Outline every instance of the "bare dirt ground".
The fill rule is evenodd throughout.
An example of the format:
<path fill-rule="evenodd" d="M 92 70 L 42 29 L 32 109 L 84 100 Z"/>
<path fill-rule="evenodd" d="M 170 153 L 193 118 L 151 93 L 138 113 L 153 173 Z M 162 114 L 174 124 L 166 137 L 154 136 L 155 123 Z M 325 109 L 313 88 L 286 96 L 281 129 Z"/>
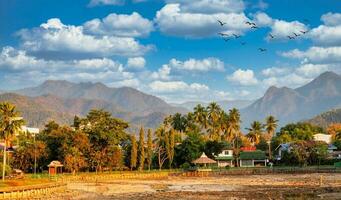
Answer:
<path fill-rule="evenodd" d="M 298 175 L 280 174 L 275 174 L 271 175 L 256 175 L 212 177 L 171 177 L 159 180 L 120 180 L 100 181 L 96 183 L 86 183 L 82 182 L 76 183 L 69 183 L 67 187 L 68 191 L 63 199 L 126 199 L 137 200 L 162 199 L 166 200 L 171 199 L 181 199 L 185 200 L 190 199 L 202 200 L 211 199 L 227 199 L 231 200 L 252 199 L 329 199 L 341 199 L 341 174 L 302 174 Z"/>

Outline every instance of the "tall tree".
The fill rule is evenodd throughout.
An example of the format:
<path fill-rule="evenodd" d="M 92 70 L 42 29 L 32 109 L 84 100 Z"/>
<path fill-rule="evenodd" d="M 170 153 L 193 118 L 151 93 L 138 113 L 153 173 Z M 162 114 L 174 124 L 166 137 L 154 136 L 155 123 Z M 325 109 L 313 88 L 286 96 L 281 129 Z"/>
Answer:
<path fill-rule="evenodd" d="M 2 179 L 4 182 L 5 178 L 6 160 L 7 160 L 6 156 L 7 152 L 7 145 L 10 141 L 15 135 L 17 133 L 21 130 L 21 127 L 24 123 L 24 121 L 20 115 L 21 114 L 17 111 L 15 106 L 7 102 L 2 102 L 4 103 L 0 103 L 0 136 L 4 141 L 3 160 L 3 164 Z"/>
<path fill-rule="evenodd" d="M 168 158 L 166 148 L 166 144 L 165 140 L 166 134 L 165 128 L 162 126 L 158 128 L 155 133 L 156 139 L 155 137 L 156 150 L 158 158 L 159 171 L 160 170 L 161 170 L 164 163 L 167 159 Z"/>
<path fill-rule="evenodd" d="M 166 133 L 165 138 L 166 151 L 168 160 L 169 168 L 171 168 L 174 156 L 175 139 L 175 133 L 174 129 L 172 129 Z"/>
<path fill-rule="evenodd" d="M 143 127 L 140 128 L 139 137 L 139 147 L 138 145 L 139 151 L 138 150 L 139 154 L 139 165 L 138 169 L 141 170 L 145 169 L 144 168 L 145 157 L 144 140 L 144 131 Z"/>
<path fill-rule="evenodd" d="M 148 170 L 152 169 L 151 168 L 152 161 L 153 151 L 153 147 L 152 134 L 152 130 L 150 129 L 148 129 L 147 142 L 147 160 Z"/>
<path fill-rule="evenodd" d="M 265 128 L 267 133 L 267 134 L 265 138 L 266 138 L 268 146 L 269 153 L 269 157 L 270 161 L 272 159 L 271 146 L 271 141 L 274 134 L 277 128 L 278 124 L 277 125 L 278 120 L 276 120 L 274 116 L 271 115 L 266 118 Z"/>
<path fill-rule="evenodd" d="M 136 138 L 133 134 L 131 137 L 131 154 L 130 159 L 131 157 L 130 164 L 130 169 L 133 170 L 137 165 L 137 145 Z"/>
<path fill-rule="evenodd" d="M 261 137 L 263 132 L 263 127 L 262 123 L 258 121 L 255 121 L 251 123 L 251 127 L 246 129 L 250 132 L 247 135 L 247 136 L 253 145 L 253 146 L 259 143 Z"/>

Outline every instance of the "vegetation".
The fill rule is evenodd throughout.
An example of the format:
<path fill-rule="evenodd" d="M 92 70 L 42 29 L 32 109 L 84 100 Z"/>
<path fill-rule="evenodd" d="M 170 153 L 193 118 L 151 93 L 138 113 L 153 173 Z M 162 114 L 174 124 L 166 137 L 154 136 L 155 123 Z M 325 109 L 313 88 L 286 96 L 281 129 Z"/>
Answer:
<path fill-rule="evenodd" d="M 232 109 L 226 112 L 215 103 L 211 103 L 206 108 L 198 104 L 193 111 L 185 115 L 178 113 L 166 117 L 163 122 L 155 131 L 148 128 L 146 142 L 144 127 L 140 128 L 139 133 L 127 134 L 128 123 L 119 119 L 112 117 L 109 112 L 102 110 L 92 110 L 83 118 L 75 116 L 73 121 L 72 126 L 60 125 L 51 120 L 35 139 L 30 133 L 20 133 L 14 141 L 14 133 L 19 130 L 23 122 L 11 104 L 1 104 L 0 123 L 2 139 L 8 142 L 17 142 L 18 147 L 12 155 L 11 167 L 21 169 L 27 172 L 33 172 L 35 160 L 37 163 L 38 171 L 42 171 L 52 160 L 60 160 L 64 165 L 66 170 L 74 174 L 80 171 L 92 171 L 96 172 L 127 169 L 134 170 L 174 168 L 187 168 L 191 166 L 193 160 L 198 158 L 204 152 L 208 157 L 213 158 L 227 148 L 234 150 L 235 163 L 238 163 L 238 159 L 246 154 L 239 151 L 241 147 L 256 147 L 262 155 L 268 154 L 271 160 L 273 154 L 270 147 L 275 148 L 282 143 L 291 143 L 291 150 L 284 153 L 282 164 L 307 166 L 318 164 L 327 158 L 327 144 L 312 141 L 314 134 L 325 132 L 322 128 L 306 123 L 289 124 L 281 128 L 279 132 L 275 134 L 278 121 L 272 116 L 267 117 L 264 122 L 254 121 L 247 130 L 247 134 L 242 133 L 240 125 L 241 123 L 240 114 L 237 109 Z M 333 136 L 334 145 L 341 147 L 340 124 L 332 124 L 325 130 Z M 9 124 L 9 118 L 14 118 L 18 120 Z M 137 142 L 136 135 L 140 136 Z"/>

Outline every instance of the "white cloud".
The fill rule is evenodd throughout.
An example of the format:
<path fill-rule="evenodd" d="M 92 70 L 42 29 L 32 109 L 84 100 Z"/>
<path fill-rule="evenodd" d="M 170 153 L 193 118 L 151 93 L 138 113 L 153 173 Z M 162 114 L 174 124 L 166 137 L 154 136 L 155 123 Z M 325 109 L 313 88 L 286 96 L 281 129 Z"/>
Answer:
<path fill-rule="evenodd" d="M 101 5 L 123 5 L 125 2 L 125 0 L 91 0 L 88 5 L 91 7 Z"/>
<path fill-rule="evenodd" d="M 183 12 L 196 13 L 237 13 L 241 12 L 245 9 L 245 5 L 243 1 L 241 0 L 195 0 L 197 1 L 189 0 L 166 0 L 166 2 L 172 4 L 177 3 L 181 5 L 181 10 L 185 11 Z"/>
<path fill-rule="evenodd" d="M 187 12 L 183 10 L 180 4 L 166 4 L 162 9 L 157 12 L 156 16 L 155 21 L 158 25 L 160 31 L 167 35 L 182 36 L 192 38 L 199 38 L 203 37 L 216 36 L 218 32 L 224 32 L 230 34 L 234 33 L 241 34 L 247 30 L 249 30 L 249 26 L 244 23 L 248 20 L 244 13 L 220 13 L 208 14 L 204 12 L 204 8 L 202 13 L 197 13 Z M 226 23 L 222 28 L 216 20 L 220 20 Z M 195 4 L 196 2 L 192 2 Z"/>
<path fill-rule="evenodd" d="M 174 58 L 170 60 L 168 65 L 172 68 L 182 71 L 182 70 L 189 71 L 197 71 L 201 72 L 216 71 L 224 71 L 224 63 L 221 61 L 219 59 L 210 57 L 211 58 L 207 58 L 200 60 L 198 60 L 191 58 L 185 61 L 181 61 L 174 59 Z"/>
<path fill-rule="evenodd" d="M 145 59 L 142 57 L 135 57 L 131 58 L 128 58 L 127 65 L 128 68 L 137 69 L 143 69 L 145 67 L 146 63 Z"/>
<path fill-rule="evenodd" d="M 153 23 L 147 19 L 142 17 L 139 13 L 134 12 L 130 15 L 122 14 L 116 14 L 114 13 L 110 14 L 101 20 L 99 19 L 94 19 L 84 23 L 84 32 L 97 35 L 107 35 L 126 37 L 144 37 L 148 36 L 151 31 L 153 31 Z"/>
<path fill-rule="evenodd" d="M 23 29 L 17 33 L 22 41 L 22 48 L 31 52 L 50 52 L 64 54 L 81 54 L 97 56 L 111 56 L 115 55 L 124 56 L 136 56 L 141 55 L 154 48 L 150 45 L 146 46 L 142 45 L 133 38 L 127 37 L 105 36 L 96 37 L 96 36 L 84 34 L 82 26 L 64 25 L 58 18 L 48 19 L 47 23 L 42 24 L 40 27 L 31 29 Z"/>
<path fill-rule="evenodd" d="M 232 74 L 232 75 L 227 77 L 228 80 L 232 82 L 243 86 L 247 86 L 256 85 L 258 82 L 257 78 L 254 76 L 254 72 L 251 70 L 249 69 L 245 70 L 239 69 Z"/>
<path fill-rule="evenodd" d="M 253 20 L 257 25 L 258 26 L 264 27 L 265 26 L 271 26 L 273 23 L 273 19 L 265 13 L 261 12 L 256 12 L 258 13 L 251 15 L 253 16 Z"/>
<path fill-rule="evenodd" d="M 289 22 L 282 20 L 275 19 L 271 27 L 271 34 L 275 36 L 276 39 L 288 39 L 288 36 L 294 36 L 294 33 L 301 35 L 302 38 L 303 36 L 301 32 L 302 31 L 307 31 L 308 29 L 308 27 L 304 24 L 298 21 L 293 21 Z"/>
<path fill-rule="evenodd" d="M 276 76 L 285 74 L 289 72 L 289 69 L 285 67 L 270 67 L 272 68 L 267 68 L 263 70 L 262 69 L 262 74 L 267 77 Z"/>
<path fill-rule="evenodd" d="M 157 70 L 159 71 L 154 72 L 151 74 L 151 78 L 155 80 L 168 80 L 170 79 L 170 75 L 171 69 L 168 65 L 163 65 L 162 67 Z"/>
<path fill-rule="evenodd" d="M 297 73 L 298 73 L 306 77 L 315 77 L 319 75 L 324 72 L 329 70 L 329 66 L 325 64 L 305 64 L 296 69 Z"/>
<path fill-rule="evenodd" d="M 327 13 L 321 16 L 321 20 L 323 21 L 325 25 L 330 26 L 336 26 L 341 25 L 341 13 L 334 13 L 328 12 L 330 13 Z"/>
<path fill-rule="evenodd" d="M 4 47 L 0 54 L 0 67 L 1 71 L 5 72 L 2 77 L 17 79 L 19 83 L 21 78 L 23 82 L 30 74 L 34 75 L 33 83 L 40 82 L 49 79 L 55 79 L 77 81 L 100 81 L 108 84 L 113 82 L 120 81 L 129 80 L 134 78 L 134 74 L 124 71 L 123 65 L 116 61 L 106 58 L 99 58 L 63 61 L 64 60 L 46 60 L 27 55 L 25 51 L 21 50 L 17 50 L 12 47 Z"/>
<path fill-rule="evenodd" d="M 311 30 L 308 35 L 314 42 L 315 44 L 325 46 L 340 46 L 341 44 L 341 25 L 335 26 L 329 26 L 321 25 Z"/>
<path fill-rule="evenodd" d="M 302 51 L 297 49 L 291 50 L 292 51 L 282 53 L 282 56 L 290 58 L 303 59 L 306 63 L 310 62 L 315 63 L 326 63 L 341 62 L 341 46 L 331 47 L 318 47 L 314 46 L 305 51 Z"/>
<path fill-rule="evenodd" d="M 188 84 L 182 81 L 169 81 L 165 82 L 161 81 L 155 81 L 151 83 L 150 82 L 149 87 L 155 92 L 162 93 L 183 91 L 192 92 L 205 90 L 209 90 L 208 86 L 207 86 L 203 84 L 196 83 Z"/>

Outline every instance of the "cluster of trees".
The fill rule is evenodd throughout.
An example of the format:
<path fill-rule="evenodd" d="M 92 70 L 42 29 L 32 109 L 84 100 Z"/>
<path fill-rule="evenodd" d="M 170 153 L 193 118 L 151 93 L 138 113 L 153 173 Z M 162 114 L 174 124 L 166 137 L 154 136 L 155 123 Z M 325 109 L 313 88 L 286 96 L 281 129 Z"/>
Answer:
<path fill-rule="evenodd" d="M 113 117 L 107 112 L 103 110 L 92 110 L 83 118 L 75 117 L 72 125 L 60 125 L 53 121 L 49 122 L 41 132 L 36 136 L 22 132 L 16 139 L 14 135 L 19 131 L 20 127 L 24 122 L 13 105 L 4 102 L 0 106 L 0 128 L 1 138 L 8 144 L 17 142 L 18 147 L 14 152 L 9 160 L 12 167 L 22 169 L 28 172 L 32 172 L 36 161 L 39 171 L 44 170 L 51 160 L 58 160 L 62 162 L 67 170 L 73 173 L 80 171 L 129 170 L 157 169 L 189 166 L 193 160 L 197 158 L 204 152 L 211 158 L 218 154 L 226 147 L 233 148 L 235 157 L 238 157 L 240 147 L 254 146 L 268 152 L 271 160 L 272 150 L 282 143 L 292 143 L 292 151 L 285 157 L 284 161 L 290 164 L 314 164 L 326 156 L 326 144 L 312 142 L 314 134 L 325 132 L 322 128 L 306 123 L 289 124 L 281 128 L 279 132 L 275 134 L 278 121 L 272 116 L 267 117 L 264 124 L 258 121 L 252 122 L 246 133 L 242 134 L 240 114 L 237 109 L 232 109 L 227 112 L 220 108 L 218 104 L 212 103 L 205 107 L 197 105 L 192 112 L 183 115 L 179 113 L 166 117 L 161 125 L 154 131 L 150 129 L 146 131 L 141 127 L 138 134 L 129 134 L 127 130 L 129 126 L 127 122 Z M 341 124 L 332 124 L 326 131 L 332 135 L 336 145 L 341 143 Z"/>

